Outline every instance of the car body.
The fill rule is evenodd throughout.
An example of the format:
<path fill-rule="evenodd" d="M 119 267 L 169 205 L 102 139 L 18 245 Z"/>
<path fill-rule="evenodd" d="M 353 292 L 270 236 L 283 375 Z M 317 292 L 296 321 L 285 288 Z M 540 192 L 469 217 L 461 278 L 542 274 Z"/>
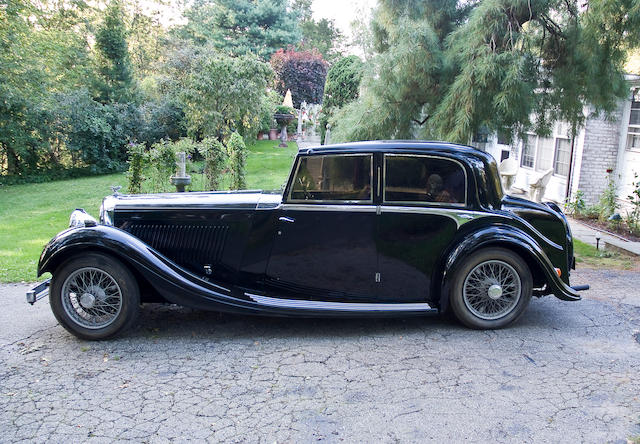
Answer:
<path fill-rule="evenodd" d="M 50 302 L 58 320 L 75 335 L 90 339 L 108 337 L 132 324 L 139 302 L 163 301 L 206 310 L 285 316 L 349 316 L 416 315 L 452 310 L 463 323 L 474 328 L 500 328 L 520 317 L 531 297 L 553 294 L 566 301 L 580 300 L 577 290 L 569 285 L 570 270 L 575 266 L 571 233 L 561 209 L 553 203 L 541 204 L 503 194 L 496 162 L 490 155 L 475 148 L 440 142 L 412 141 L 379 141 L 342 144 L 299 150 L 284 192 L 246 191 L 107 196 L 102 203 L 99 222 L 78 209 L 72 216 L 71 227 L 52 239 L 39 257 L 38 274 L 52 272 Z M 46 292 L 44 283 L 27 296 L 32 302 Z"/>

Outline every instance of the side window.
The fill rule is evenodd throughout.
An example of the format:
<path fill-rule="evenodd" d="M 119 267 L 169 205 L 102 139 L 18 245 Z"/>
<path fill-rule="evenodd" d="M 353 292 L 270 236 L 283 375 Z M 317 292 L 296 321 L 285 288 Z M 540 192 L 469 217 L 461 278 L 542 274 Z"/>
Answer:
<path fill-rule="evenodd" d="M 455 161 L 439 158 L 424 156 L 392 155 L 385 155 L 384 201 L 390 203 L 431 203 L 435 205 L 466 205 L 466 178 L 462 167 Z"/>
<path fill-rule="evenodd" d="M 330 201 L 339 202 L 357 202 L 361 203 L 372 202 L 372 154 L 364 155 L 319 155 L 300 157 L 291 187 L 289 201 L 322 202 Z"/>

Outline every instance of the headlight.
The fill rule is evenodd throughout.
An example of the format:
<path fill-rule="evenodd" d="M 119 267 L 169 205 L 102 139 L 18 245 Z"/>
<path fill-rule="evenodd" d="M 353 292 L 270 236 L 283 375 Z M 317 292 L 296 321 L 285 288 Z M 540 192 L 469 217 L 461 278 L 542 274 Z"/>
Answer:
<path fill-rule="evenodd" d="M 74 228 L 83 227 L 92 227 L 97 225 L 96 219 L 86 213 L 84 209 L 76 209 L 71 213 L 69 223 L 69 227 L 76 227 Z"/>
<path fill-rule="evenodd" d="M 104 198 L 100 208 L 100 213 L 99 217 L 100 219 L 100 223 L 104 225 L 108 225 L 112 226 L 113 225 L 115 205 L 117 198 L 113 196 L 108 196 Z"/>

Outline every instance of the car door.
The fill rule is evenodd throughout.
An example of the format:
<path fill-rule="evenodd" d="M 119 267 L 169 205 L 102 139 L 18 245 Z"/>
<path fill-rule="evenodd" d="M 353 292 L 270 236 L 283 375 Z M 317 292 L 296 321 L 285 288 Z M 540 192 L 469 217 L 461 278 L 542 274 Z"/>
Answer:
<path fill-rule="evenodd" d="M 400 154 L 385 154 L 382 160 L 383 189 L 380 214 L 377 225 L 377 239 L 380 282 L 378 286 L 378 296 L 383 301 L 413 302 L 429 300 L 431 296 L 431 284 L 439 262 L 455 236 L 460 224 L 459 213 L 464 212 L 467 204 L 467 187 L 466 172 L 461 164 L 452 159 L 426 155 Z"/>
<path fill-rule="evenodd" d="M 376 207 L 373 203 L 372 187 L 373 179 L 373 154 L 341 154 L 300 156 L 297 160 L 293 175 L 278 215 L 277 230 L 272 251 L 267 268 L 267 285 L 270 291 L 284 297 L 326 301 L 368 301 L 375 297 L 375 281 L 377 262 L 377 253 L 375 243 L 376 221 Z"/>

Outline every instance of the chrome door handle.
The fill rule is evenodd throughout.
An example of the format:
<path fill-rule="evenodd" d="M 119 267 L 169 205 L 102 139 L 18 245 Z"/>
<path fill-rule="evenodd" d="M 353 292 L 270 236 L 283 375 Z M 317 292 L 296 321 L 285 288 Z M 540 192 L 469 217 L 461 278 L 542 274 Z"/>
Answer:
<path fill-rule="evenodd" d="M 295 221 L 295 219 L 289 217 L 281 216 L 283 217 L 279 217 L 279 221 L 291 223 L 294 223 Z"/>

